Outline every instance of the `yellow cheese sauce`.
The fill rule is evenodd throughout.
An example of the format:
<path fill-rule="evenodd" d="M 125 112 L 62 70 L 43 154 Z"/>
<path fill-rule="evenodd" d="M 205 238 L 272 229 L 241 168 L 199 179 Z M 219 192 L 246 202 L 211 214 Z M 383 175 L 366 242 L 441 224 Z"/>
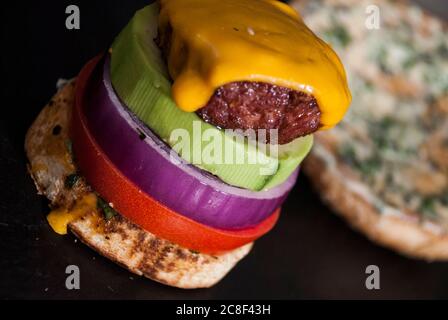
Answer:
<path fill-rule="evenodd" d="M 272 0 L 161 0 L 161 10 L 159 21 L 162 38 L 164 31 L 171 29 L 171 44 L 168 59 L 168 69 L 173 80 L 172 95 L 177 105 L 184 111 L 193 112 L 206 105 L 216 89 L 227 83 L 238 81 L 260 81 L 305 92 L 314 95 L 320 107 L 322 128 L 330 128 L 341 120 L 349 106 L 351 99 L 343 66 L 332 48 L 312 33 L 295 10 L 284 3 Z"/>
<path fill-rule="evenodd" d="M 95 210 L 97 206 L 97 198 L 95 194 L 89 193 L 82 198 L 77 201 L 74 206 L 71 210 L 65 208 L 61 208 L 51 211 L 49 215 L 47 216 L 47 220 L 53 230 L 57 233 L 63 235 L 67 234 L 67 227 L 69 223 L 86 214 Z"/>

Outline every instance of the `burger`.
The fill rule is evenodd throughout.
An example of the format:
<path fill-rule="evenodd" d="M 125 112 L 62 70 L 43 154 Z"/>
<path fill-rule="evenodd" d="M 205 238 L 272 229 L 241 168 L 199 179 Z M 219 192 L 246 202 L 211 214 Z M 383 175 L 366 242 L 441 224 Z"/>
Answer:
<path fill-rule="evenodd" d="M 27 133 L 25 147 L 29 162 L 29 170 L 39 192 L 48 198 L 52 209 L 47 218 L 52 229 L 59 234 L 73 233 L 83 242 L 98 252 L 135 273 L 165 284 L 182 288 L 211 287 L 251 250 L 254 241 L 272 229 L 279 217 L 281 205 L 296 182 L 300 164 L 312 147 L 313 132 L 333 127 L 343 118 L 351 99 L 343 66 L 334 51 L 308 29 L 297 12 L 284 3 L 272 0 L 162 0 L 138 11 L 108 50 L 89 61 L 76 78 L 61 88 L 39 115 Z"/>

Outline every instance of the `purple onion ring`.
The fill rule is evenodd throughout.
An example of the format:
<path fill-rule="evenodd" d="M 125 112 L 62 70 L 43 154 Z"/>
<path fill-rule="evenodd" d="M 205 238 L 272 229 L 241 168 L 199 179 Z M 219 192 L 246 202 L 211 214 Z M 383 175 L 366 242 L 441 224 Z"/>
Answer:
<path fill-rule="evenodd" d="M 185 163 L 179 156 L 176 160 L 177 164 L 172 161 L 173 153 L 170 148 L 162 141 L 127 108 L 117 95 L 112 86 L 110 79 L 110 70 L 109 57 L 107 57 L 104 66 L 100 63 L 92 79 L 87 100 L 89 105 L 85 108 L 86 116 L 91 132 L 104 152 L 122 173 L 132 181 L 144 192 L 173 210 L 196 221 L 212 227 L 223 229 L 241 229 L 253 226 L 270 216 L 284 201 L 297 180 L 298 169 L 282 184 L 266 191 L 252 191 L 228 185 L 210 174 L 190 164 Z"/>

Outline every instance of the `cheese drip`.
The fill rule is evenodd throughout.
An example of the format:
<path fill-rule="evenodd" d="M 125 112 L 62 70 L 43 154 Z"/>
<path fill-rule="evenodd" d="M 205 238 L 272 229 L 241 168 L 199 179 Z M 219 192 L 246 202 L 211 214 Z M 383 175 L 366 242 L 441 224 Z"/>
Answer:
<path fill-rule="evenodd" d="M 95 211 L 97 207 L 97 198 L 95 194 L 89 193 L 77 201 L 72 209 L 63 208 L 59 208 L 51 211 L 47 217 L 47 220 L 53 230 L 57 233 L 63 235 L 67 234 L 67 226 L 72 222 L 86 214 Z"/>
<path fill-rule="evenodd" d="M 340 60 L 332 48 L 320 39 L 305 25 L 297 12 L 286 4 L 273 0 L 161 0 L 161 12 L 159 18 L 160 41 L 165 41 L 170 38 L 168 61 L 169 72 L 174 81 L 172 88 L 172 96 L 179 108 L 188 112 L 193 112 L 206 105 L 216 89 L 227 83 L 238 81 L 256 81 L 268 83 L 312 94 L 317 100 L 321 113 L 321 124 L 324 129 L 333 127 L 342 119 L 351 101 L 351 95 L 347 83 L 345 72 Z"/>

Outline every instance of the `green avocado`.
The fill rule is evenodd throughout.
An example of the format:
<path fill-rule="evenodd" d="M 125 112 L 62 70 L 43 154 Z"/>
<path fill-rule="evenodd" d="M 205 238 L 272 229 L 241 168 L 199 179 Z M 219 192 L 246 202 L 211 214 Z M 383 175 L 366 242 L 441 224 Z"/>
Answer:
<path fill-rule="evenodd" d="M 247 138 L 238 138 L 205 122 L 194 113 L 185 112 L 177 107 L 171 96 L 171 84 L 169 75 L 159 49 L 153 40 L 157 37 L 158 4 L 152 4 L 137 12 L 130 22 L 114 41 L 111 52 L 111 77 L 114 88 L 119 96 L 134 113 L 185 160 L 210 173 L 217 176 L 223 181 L 234 186 L 257 191 L 274 187 L 287 179 L 311 149 L 313 138 L 309 136 L 297 139 L 291 143 L 279 147 L 278 152 L 257 148 L 256 144 L 249 142 Z M 206 154 L 209 161 L 203 161 Z M 235 161 L 224 161 L 231 158 Z"/>

